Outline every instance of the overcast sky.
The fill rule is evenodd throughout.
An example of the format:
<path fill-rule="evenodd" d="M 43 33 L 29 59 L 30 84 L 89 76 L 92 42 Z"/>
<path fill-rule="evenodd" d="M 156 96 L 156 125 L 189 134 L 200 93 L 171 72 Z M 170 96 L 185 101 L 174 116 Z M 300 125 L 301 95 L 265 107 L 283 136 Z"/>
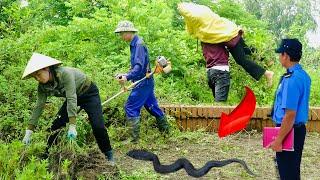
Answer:
<path fill-rule="evenodd" d="M 317 48 L 320 48 L 320 0 L 311 0 L 312 6 L 315 8 L 312 10 L 312 14 L 314 18 L 317 23 L 317 28 L 314 32 L 310 31 L 307 33 L 307 38 L 308 36 L 310 46 Z"/>

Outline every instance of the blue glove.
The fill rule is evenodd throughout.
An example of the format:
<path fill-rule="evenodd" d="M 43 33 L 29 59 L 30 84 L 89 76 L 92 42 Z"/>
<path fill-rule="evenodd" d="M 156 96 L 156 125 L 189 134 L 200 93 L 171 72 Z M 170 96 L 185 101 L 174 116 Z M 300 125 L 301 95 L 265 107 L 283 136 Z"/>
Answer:
<path fill-rule="evenodd" d="M 74 140 L 76 137 L 77 136 L 76 125 L 72 124 L 71 125 L 70 123 L 68 132 L 67 136 L 69 140 Z"/>
<path fill-rule="evenodd" d="M 32 130 L 27 129 L 24 137 L 22 141 L 23 143 L 27 145 L 30 144 L 31 140 L 31 136 L 33 132 Z"/>

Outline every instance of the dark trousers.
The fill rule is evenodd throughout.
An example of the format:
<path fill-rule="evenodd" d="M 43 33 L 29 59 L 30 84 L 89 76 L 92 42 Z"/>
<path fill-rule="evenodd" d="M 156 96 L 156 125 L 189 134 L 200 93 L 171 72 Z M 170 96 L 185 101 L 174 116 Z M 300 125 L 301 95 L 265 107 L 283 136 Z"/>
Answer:
<path fill-rule="evenodd" d="M 108 134 L 104 124 L 102 109 L 99 93 L 98 87 L 93 83 L 92 83 L 89 89 L 82 95 L 77 97 L 77 103 L 80 108 L 85 110 L 88 115 L 91 127 L 92 127 L 95 138 L 100 149 L 104 154 L 112 149 L 110 143 Z M 67 104 L 66 100 L 58 112 L 57 117 L 49 130 L 51 134 L 48 140 L 47 149 L 47 154 L 49 148 L 56 143 L 56 138 L 59 133 L 59 129 L 66 126 L 66 124 L 69 120 L 67 112 Z"/>
<path fill-rule="evenodd" d="M 234 47 L 228 47 L 229 52 L 231 53 L 237 64 L 238 64 L 244 68 L 246 72 L 248 72 L 255 80 L 259 80 L 264 74 L 266 70 L 262 67 L 260 66 L 250 59 L 250 55 L 252 54 L 252 48 L 249 48 L 245 43 L 242 37 L 239 41 Z"/>
<path fill-rule="evenodd" d="M 277 151 L 276 156 L 280 178 L 282 180 L 300 180 L 300 168 L 301 160 L 304 144 L 306 133 L 306 129 L 305 125 L 301 125 L 297 127 L 294 127 L 294 151 L 288 151 L 278 152 Z"/>
<path fill-rule="evenodd" d="M 216 102 L 227 101 L 230 84 L 230 74 L 228 71 L 224 71 L 213 69 L 209 69 L 207 72 L 208 84 L 211 89 Z"/>

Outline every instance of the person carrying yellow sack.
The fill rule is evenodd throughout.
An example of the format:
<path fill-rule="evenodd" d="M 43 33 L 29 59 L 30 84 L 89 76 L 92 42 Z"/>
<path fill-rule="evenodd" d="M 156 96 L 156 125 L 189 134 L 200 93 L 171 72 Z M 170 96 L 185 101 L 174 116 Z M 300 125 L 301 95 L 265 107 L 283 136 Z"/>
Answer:
<path fill-rule="evenodd" d="M 246 55 L 250 55 L 252 53 L 245 43 L 242 37 L 243 31 L 241 28 L 231 21 L 225 18 L 221 17 L 215 13 L 208 7 L 203 5 L 199 5 L 194 3 L 188 3 L 184 2 L 178 4 L 178 9 L 179 13 L 183 16 L 185 21 L 187 32 L 193 37 L 199 39 L 202 43 L 220 45 L 216 47 L 225 46 L 231 54 L 235 60 L 237 64 L 241 66 L 256 80 L 260 80 L 263 75 L 267 78 L 268 87 L 272 85 L 273 72 L 265 69 L 257 64 L 253 61 Z"/>
<path fill-rule="evenodd" d="M 78 69 L 69 67 L 63 67 L 59 66 L 62 62 L 50 57 L 34 52 L 26 67 L 23 74 L 22 79 L 26 79 L 32 77 L 39 82 L 38 87 L 38 96 L 36 106 L 31 116 L 27 130 L 23 139 L 23 143 L 29 144 L 31 140 L 31 136 L 38 122 L 38 120 L 43 111 L 48 96 L 64 97 L 65 100 L 58 113 L 52 125 L 48 130 L 51 133 L 48 139 L 48 144 L 43 158 L 47 158 L 49 149 L 56 141 L 60 129 L 68 123 L 68 131 L 67 136 L 69 140 L 73 140 L 77 137 L 76 124 L 77 106 L 85 110 L 89 117 L 90 124 L 93 130 L 94 135 L 100 150 L 106 157 L 110 165 L 114 165 L 113 151 L 111 147 L 107 130 L 104 125 L 101 102 L 98 87 L 91 81 L 89 77 Z"/>

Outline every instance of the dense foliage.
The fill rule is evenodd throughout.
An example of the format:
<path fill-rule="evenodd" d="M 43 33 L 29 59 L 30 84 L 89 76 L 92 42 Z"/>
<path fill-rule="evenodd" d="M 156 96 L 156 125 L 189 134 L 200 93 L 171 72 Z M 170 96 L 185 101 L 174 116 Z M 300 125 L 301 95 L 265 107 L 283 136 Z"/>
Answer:
<path fill-rule="evenodd" d="M 89 75 L 99 86 L 103 100 L 119 91 L 120 87 L 113 78 L 116 73 L 126 72 L 129 68 L 129 46 L 113 33 L 118 22 L 125 19 L 133 21 L 139 30 L 139 35 L 143 37 L 149 49 L 151 60 L 155 59 L 159 55 L 163 55 L 169 58 L 173 64 L 173 71 L 169 75 L 156 75 L 156 93 L 161 103 L 190 104 L 213 104 L 212 94 L 207 84 L 204 60 L 202 56 L 200 45 L 185 32 L 183 20 L 176 10 L 176 6 L 179 0 L 107 0 L 92 0 L 88 1 L 80 0 L 29 0 L 29 6 L 22 8 L 17 0 L 1 0 L 0 5 L 0 113 L 0 172 L 4 172 L 0 177 L 24 176 L 31 172 L 39 172 L 41 177 L 49 178 L 53 175 L 45 171 L 48 161 L 36 162 L 32 157 L 27 160 L 26 166 L 22 167 L 18 155 L 14 154 L 12 159 L 7 159 L 10 149 L 16 149 L 15 153 L 25 152 L 22 145 L 15 141 L 21 139 L 24 129 L 36 100 L 36 82 L 32 80 L 21 81 L 20 78 L 27 62 L 33 52 L 42 53 L 63 61 L 65 66 L 73 66 L 81 69 Z M 275 14 L 284 11 L 273 8 L 290 0 L 247 1 L 247 3 L 241 3 L 230 0 L 222 0 L 214 3 L 210 0 L 197 0 L 198 3 L 207 5 L 220 15 L 234 21 L 243 27 L 247 43 L 257 48 L 258 52 L 254 54 L 254 60 L 261 65 L 275 72 L 275 86 L 267 89 L 265 79 L 257 82 L 250 77 L 230 58 L 231 66 L 232 82 L 229 97 L 227 104 L 235 105 L 242 99 L 245 84 L 254 90 L 259 105 L 271 105 L 277 81 L 284 71 L 278 62 L 278 56 L 273 52 L 279 39 L 284 36 L 300 38 L 304 43 L 306 51 L 302 63 L 312 77 L 311 105 L 319 105 L 319 74 L 316 70 L 319 66 L 320 52 L 308 47 L 304 37 L 307 30 L 315 27 L 314 21 L 307 12 L 310 4 L 297 1 L 300 10 L 289 19 L 276 19 L 284 16 Z M 61 104 L 61 99 L 51 98 L 43 115 L 38 129 L 44 131 Z M 118 115 L 120 119 L 124 118 L 122 107 L 126 96 L 122 96 L 108 105 L 109 109 L 120 109 Z M 40 141 L 45 141 L 45 136 L 40 134 L 36 136 Z M 31 150 L 44 149 L 36 146 Z M 291 11 L 290 7 L 286 7 L 286 11 Z M 265 56 L 263 61 L 258 60 Z"/>

